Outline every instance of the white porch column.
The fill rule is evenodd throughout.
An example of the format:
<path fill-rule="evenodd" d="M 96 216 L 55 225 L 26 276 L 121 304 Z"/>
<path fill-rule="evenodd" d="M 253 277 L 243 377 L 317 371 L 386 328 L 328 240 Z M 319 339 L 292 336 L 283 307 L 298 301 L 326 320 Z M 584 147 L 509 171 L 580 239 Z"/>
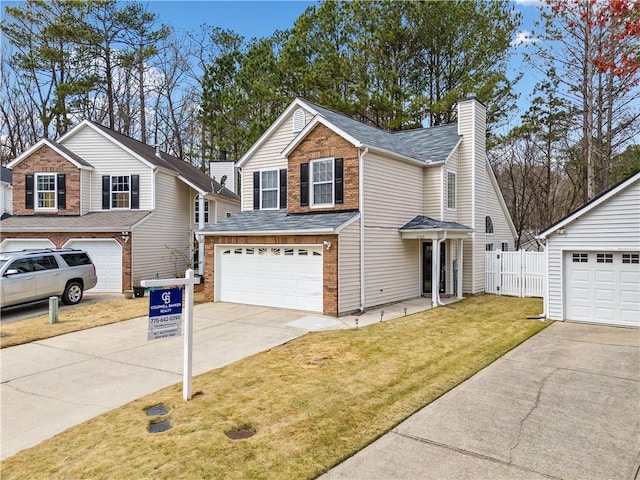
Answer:
<path fill-rule="evenodd" d="M 202 235 L 197 235 L 198 247 L 198 273 L 200 276 L 204 275 L 204 260 L 205 256 L 204 239 Z M 200 193 L 198 196 L 199 210 L 199 221 L 198 226 L 199 230 L 203 229 L 205 225 L 204 218 L 205 220 L 205 203 L 204 194 Z"/>
<path fill-rule="evenodd" d="M 437 239 L 433 239 L 432 242 L 432 295 L 431 299 L 432 307 L 436 307 L 438 305 L 439 293 L 439 256 L 440 258 L 439 249 L 439 243 Z"/>
<path fill-rule="evenodd" d="M 457 257 L 458 261 L 457 276 L 457 290 L 456 295 L 458 299 L 463 299 L 463 283 L 462 285 L 463 279 L 463 239 L 457 239 Z"/>

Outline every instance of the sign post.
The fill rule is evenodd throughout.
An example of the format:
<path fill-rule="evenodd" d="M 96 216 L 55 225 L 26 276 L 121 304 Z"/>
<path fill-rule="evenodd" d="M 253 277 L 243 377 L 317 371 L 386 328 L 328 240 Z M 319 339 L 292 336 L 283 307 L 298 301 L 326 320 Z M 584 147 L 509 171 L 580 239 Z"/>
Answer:
<path fill-rule="evenodd" d="M 192 350 L 193 328 L 193 315 L 194 285 L 200 283 L 200 278 L 195 278 L 193 269 L 188 269 L 185 273 L 185 278 L 146 280 L 141 281 L 141 286 L 148 287 L 185 286 L 184 330 L 184 347 L 183 370 L 183 399 L 188 402 L 192 397 Z M 166 318 L 161 323 L 169 324 L 176 319 L 173 318 Z M 166 301 L 166 292 L 173 290 L 173 289 L 162 290 L 160 295 L 165 294 L 165 298 L 162 302 Z M 159 311 L 168 310 L 168 308 L 159 307 L 154 309 Z M 163 312 L 169 317 L 175 314 L 175 312 Z M 150 324 L 151 322 L 151 311 L 152 303 L 150 300 Z M 169 305 L 175 304 L 171 296 Z M 167 328 L 176 328 L 172 323 L 172 326 Z M 150 333 L 148 339 L 152 339 Z"/>

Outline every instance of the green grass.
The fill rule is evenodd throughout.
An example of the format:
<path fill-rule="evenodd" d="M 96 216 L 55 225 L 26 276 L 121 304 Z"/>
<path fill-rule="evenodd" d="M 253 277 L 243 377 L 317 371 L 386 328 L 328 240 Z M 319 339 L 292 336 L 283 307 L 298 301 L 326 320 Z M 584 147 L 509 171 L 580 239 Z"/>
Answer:
<path fill-rule="evenodd" d="M 542 307 L 540 299 L 521 299 L 484 295 L 444 307 L 359 329 L 312 333 L 284 345 L 194 378 L 194 391 L 201 392 L 188 402 L 181 400 L 181 384 L 164 389 L 71 429 L 2 463 L 2 478 L 75 478 L 268 478 L 279 479 L 313 478 L 349 457 L 411 415 L 549 324 L 525 318 L 538 314 Z M 145 408 L 159 403 L 167 405 L 172 429 L 161 434 L 149 434 Z M 256 435 L 246 440 L 229 440 L 224 432 L 241 428 L 256 429 Z"/>

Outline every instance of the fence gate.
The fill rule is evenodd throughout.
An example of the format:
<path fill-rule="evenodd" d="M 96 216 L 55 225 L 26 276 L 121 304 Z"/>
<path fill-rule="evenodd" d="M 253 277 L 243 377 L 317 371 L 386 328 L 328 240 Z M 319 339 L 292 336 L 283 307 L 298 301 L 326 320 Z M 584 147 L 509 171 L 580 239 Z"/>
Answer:
<path fill-rule="evenodd" d="M 523 297 L 544 297 L 545 269 L 545 252 L 529 252 L 521 250 L 514 252 L 490 251 L 486 253 L 486 293 Z"/>

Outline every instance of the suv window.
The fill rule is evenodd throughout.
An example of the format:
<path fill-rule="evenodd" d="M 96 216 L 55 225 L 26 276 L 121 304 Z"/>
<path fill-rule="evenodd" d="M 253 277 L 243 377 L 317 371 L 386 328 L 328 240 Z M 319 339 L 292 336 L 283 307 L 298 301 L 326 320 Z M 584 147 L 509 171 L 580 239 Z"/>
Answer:
<path fill-rule="evenodd" d="M 83 253 L 69 253 L 61 255 L 62 257 L 69 266 L 89 265 L 92 263 L 90 259 L 87 254 Z"/>
<path fill-rule="evenodd" d="M 18 270 L 18 273 L 25 273 L 34 272 L 59 268 L 57 263 L 54 257 L 50 255 L 45 255 L 43 256 L 33 257 L 25 259 L 20 259 L 15 261 L 10 265 L 10 269 L 14 268 Z"/>

